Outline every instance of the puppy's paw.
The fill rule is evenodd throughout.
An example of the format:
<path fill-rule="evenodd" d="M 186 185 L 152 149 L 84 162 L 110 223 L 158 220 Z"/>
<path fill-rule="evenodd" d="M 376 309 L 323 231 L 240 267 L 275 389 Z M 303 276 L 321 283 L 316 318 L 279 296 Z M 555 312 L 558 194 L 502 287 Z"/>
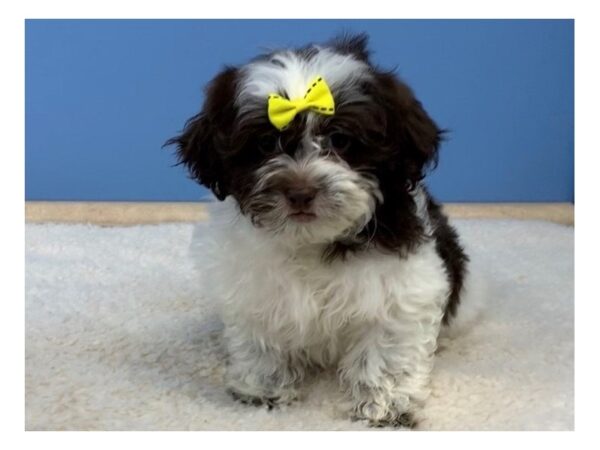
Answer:
<path fill-rule="evenodd" d="M 401 411 L 393 404 L 389 405 L 384 405 L 371 401 L 369 402 L 364 402 L 356 406 L 352 415 L 352 420 L 364 420 L 368 422 L 369 426 L 380 428 L 384 427 L 405 428 L 413 429 L 417 427 L 417 422 L 411 412 Z"/>
<path fill-rule="evenodd" d="M 266 406 L 270 410 L 277 406 L 284 404 L 288 404 L 297 399 L 296 393 L 291 392 L 281 395 L 274 396 L 266 395 L 259 396 L 243 393 L 229 387 L 228 391 L 234 399 L 244 404 L 256 406 Z"/>
<path fill-rule="evenodd" d="M 416 429 L 417 423 L 412 413 L 405 412 L 391 417 L 376 421 L 369 420 L 369 426 L 378 428 L 387 427 L 399 428 Z"/>

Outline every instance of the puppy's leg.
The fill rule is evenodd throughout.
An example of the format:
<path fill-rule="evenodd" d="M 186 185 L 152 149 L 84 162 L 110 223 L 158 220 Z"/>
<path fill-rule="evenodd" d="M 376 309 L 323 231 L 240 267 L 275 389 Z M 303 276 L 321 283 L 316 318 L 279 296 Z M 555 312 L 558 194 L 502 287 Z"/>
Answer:
<path fill-rule="evenodd" d="M 228 390 L 234 398 L 248 404 L 259 405 L 265 404 L 270 408 L 276 404 L 283 403 L 288 403 L 295 399 L 297 395 L 295 385 L 304 375 L 302 365 L 294 361 L 290 354 L 247 335 L 235 327 L 227 328 L 226 334 L 229 357 L 226 375 Z"/>
<path fill-rule="evenodd" d="M 354 419 L 368 420 L 371 426 L 397 426 L 413 428 L 416 424 L 416 414 L 429 394 L 429 382 L 442 314 L 441 308 L 432 306 L 429 310 L 416 310 L 411 313 L 408 309 L 402 312 L 401 319 L 377 321 L 362 325 L 355 330 L 346 354 L 341 360 L 339 370 L 342 382 L 349 389 L 354 405 L 352 413 Z"/>

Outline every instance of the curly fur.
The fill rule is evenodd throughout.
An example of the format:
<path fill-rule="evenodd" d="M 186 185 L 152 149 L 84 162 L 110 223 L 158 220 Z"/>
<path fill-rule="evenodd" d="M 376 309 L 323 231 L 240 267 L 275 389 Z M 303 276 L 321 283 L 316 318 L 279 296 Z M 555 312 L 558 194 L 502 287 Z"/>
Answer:
<path fill-rule="evenodd" d="M 337 365 L 341 383 L 354 401 L 353 416 L 376 425 L 410 426 L 428 394 L 428 383 L 441 324 L 451 322 L 459 305 L 468 259 L 458 241 L 458 236 L 422 183 L 427 168 L 435 165 L 443 132 L 425 111 L 410 89 L 392 74 L 378 69 L 370 63 L 365 36 L 342 37 L 323 45 L 275 52 L 260 56 L 243 67 L 228 67 L 209 84 L 203 110 L 189 121 L 182 135 L 169 141 L 177 145 L 179 158 L 197 181 L 211 189 L 224 204 L 213 220 L 212 231 L 197 238 L 209 266 L 200 268 L 212 297 L 221 304 L 229 354 L 228 385 L 235 398 L 250 403 L 263 402 L 270 405 L 295 399 L 295 388 L 309 367 Z M 279 132 L 267 121 L 266 98 L 272 91 L 291 98 L 302 94 L 315 74 L 326 78 L 336 101 L 336 114 L 330 117 L 308 112 L 298 115 L 286 130 Z"/>

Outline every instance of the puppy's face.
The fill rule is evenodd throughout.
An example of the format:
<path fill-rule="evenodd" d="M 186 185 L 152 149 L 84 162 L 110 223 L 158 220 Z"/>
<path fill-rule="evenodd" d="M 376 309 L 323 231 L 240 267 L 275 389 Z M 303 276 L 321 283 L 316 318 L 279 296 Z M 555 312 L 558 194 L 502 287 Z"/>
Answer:
<path fill-rule="evenodd" d="M 180 159 L 200 183 L 212 189 L 219 200 L 231 195 L 236 200 L 242 213 L 255 225 L 289 241 L 308 243 L 325 243 L 352 238 L 363 231 L 389 197 L 405 191 L 421 178 L 424 166 L 436 156 L 440 132 L 407 87 L 390 74 L 378 71 L 369 63 L 364 36 L 335 40 L 323 47 L 313 46 L 298 50 L 279 51 L 260 57 L 240 68 L 228 68 L 216 77 L 207 88 L 205 104 L 201 112 L 187 123 L 184 133 L 169 142 L 178 144 Z M 326 80 L 335 101 L 335 114 L 326 115 L 308 110 L 299 113 L 282 132 L 271 124 L 267 111 L 268 96 L 273 93 L 289 99 L 301 98 L 316 75 Z"/>

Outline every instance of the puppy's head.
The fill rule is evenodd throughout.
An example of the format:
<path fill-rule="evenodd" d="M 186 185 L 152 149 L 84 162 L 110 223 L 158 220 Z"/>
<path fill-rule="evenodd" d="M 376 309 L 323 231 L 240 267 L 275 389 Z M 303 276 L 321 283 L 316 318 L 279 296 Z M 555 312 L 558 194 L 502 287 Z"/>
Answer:
<path fill-rule="evenodd" d="M 179 159 L 198 182 L 211 189 L 219 200 L 231 195 L 254 225 L 278 236 L 303 242 L 324 243 L 350 239 L 364 231 L 368 224 L 376 220 L 377 211 L 386 203 L 393 203 L 420 180 L 427 165 L 436 161 L 441 132 L 424 110 L 409 88 L 390 73 L 378 70 L 370 63 L 364 35 L 339 38 L 322 46 L 315 45 L 300 49 L 276 51 L 259 57 L 242 67 L 228 67 L 214 78 L 207 88 L 205 102 L 200 113 L 188 121 L 183 133 L 169 142 L 177 144 Z M 335 102 L 335 111 L 332 116 L 310 109 L 299 112 L 282 131 L 271 123 L 268 113 L 268 98 L 272 93 L 289 100 L 303 98 L 316 76 L 326 81 Z"/>

